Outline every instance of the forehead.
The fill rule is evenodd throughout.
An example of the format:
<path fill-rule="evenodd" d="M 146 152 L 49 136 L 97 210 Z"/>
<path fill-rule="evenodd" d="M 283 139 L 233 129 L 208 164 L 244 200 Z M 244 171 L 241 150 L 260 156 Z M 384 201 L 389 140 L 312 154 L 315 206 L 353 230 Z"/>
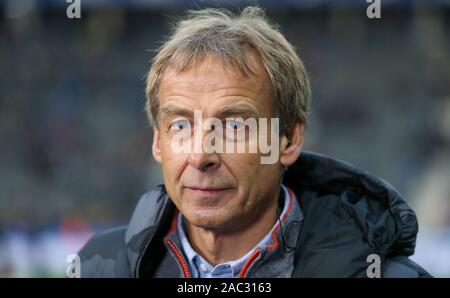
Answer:
<path fill-rule="evenodd" d="M 197 96 L 203 94 L 217 93 L 223 96 L 229 95 L 263 99 L 269 97 L 271 93 L 271 84 L 270 79 L 265 69 L 260 61 L 253 55 L 249 55 L 249 65 L 252 71 L 245 74 L 238 67 L 226 64 L 222 59 L 214 55 L 210 55 L 202 59 L 195 64 L 182 71 L 178 71 L 175 64 L 169 65 L 163 73 L 160 86 L 160 99 L 164 100 L 165 97 L 175 95 L 188 96 L 191 94 Z"/>

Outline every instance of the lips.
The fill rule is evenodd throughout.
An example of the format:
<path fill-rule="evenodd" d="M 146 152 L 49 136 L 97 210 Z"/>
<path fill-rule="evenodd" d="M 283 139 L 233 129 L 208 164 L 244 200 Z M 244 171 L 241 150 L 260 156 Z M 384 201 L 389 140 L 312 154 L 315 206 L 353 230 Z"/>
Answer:
<path fill-rule="evenodd" d="M 217 197 L 228 191 L 232 189 L 228 187 L 214 187 L 194 186 L 190 186 L 188 187 L 184 187 L 190 192 L 191 192 L 197 196 L 201 197 L 210 198 Z"/>

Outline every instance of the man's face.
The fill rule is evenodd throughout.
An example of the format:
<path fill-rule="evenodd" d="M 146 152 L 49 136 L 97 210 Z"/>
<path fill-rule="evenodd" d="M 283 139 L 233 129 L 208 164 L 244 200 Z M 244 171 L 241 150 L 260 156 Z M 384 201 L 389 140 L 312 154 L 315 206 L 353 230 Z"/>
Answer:
<path fill-rule="evenodd" d="M 175 153 L 171 145 L 172 137 L 188 122 L 194 127 L 194 110 L 201 110 L 203 121 L 211 116 L 223 120 L 225 130 L 229 130 L 226 118 L 246 118 L 253 117 L 257 120 L 262 117 L 267 118 L 269 122 L 271 117 L 275 117 L 273 100 L 271 98 L 270 79 L 258 60 L 253 59 L 256 75 L 244 76 L 240 71 L 230 68 L 224 69 L 222 62 L 217 57 L 207 57 L 199 64 L 179 73 L 172 67 L 168 67 L 163 74 L 160 86 L 160 127 L 155 132 L 153 148 L 154 158 L 161 163 L 164 181 L 167 192 L 174 203 L 191 224 L 209 230 L 231 230 L 250 223 L 270 206 L 274 204 L 280 182 L 281 166 L 279 162 L 272 164 L 261 164 L 259 150 L 255 153 L 213 153 L 197 152 Z M 208 133 L 204 132 L 202 138 Z"/>

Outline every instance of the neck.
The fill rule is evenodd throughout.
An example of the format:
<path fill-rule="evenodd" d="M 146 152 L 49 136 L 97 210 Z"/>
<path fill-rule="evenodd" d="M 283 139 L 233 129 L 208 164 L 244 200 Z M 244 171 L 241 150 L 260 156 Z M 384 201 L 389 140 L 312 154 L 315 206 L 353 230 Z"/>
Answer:
<path fill-rule="evenodd" d="M 277 218 L 277 214 L 278 192 L 275 200 L 261 213 L 256 216 L 249 219 L 247 224 L 243 223 L 235 230 L 225 232 L 221 231 L 208 230 L 186 223 L 187 233 L 190 243 L 194 250 L 213 266 L 222 263 L 238 259 L 243 256 L 251 249 L 256 246 L 267 233 L 272 229 L 276 222 Z"/>

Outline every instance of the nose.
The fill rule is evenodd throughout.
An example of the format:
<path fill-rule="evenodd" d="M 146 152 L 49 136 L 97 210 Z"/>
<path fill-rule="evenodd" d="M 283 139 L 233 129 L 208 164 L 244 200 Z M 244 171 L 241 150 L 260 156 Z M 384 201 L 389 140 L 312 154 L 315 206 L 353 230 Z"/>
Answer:
<path fill-rule="evenodd" d="M 194 150 L 189 154 L 188 159 L 188 164 L 193 167 L 203 172 L 204 172 L 210 169 L 215 169 L 219 168 L 221 164 L 221 160 L 219 154 L 216 152 L 211 152 L 211 150 L 207 150 L 210 152 L 205 152 L 203 145 L 203 141 L 205 136 L 207 132 L 201 129 L 197 129 L 199 130 L 195 130 L 194 134 L 198 134 L 196 140 L 194 140 L 194 143 L 199 142 L 196 144 L 194 144 Z"/>
<path fill-rule="evenodd" d="M 193 167 L 203 172 L 204 172 L 210 169 L 216 169 L 221 166 L 220 165 L 220 159 L 217 153 L 207 153 L 203 151 L 202 152 L 194 153 L 194 152 L 189 155 L 188 160 L 188 164 Z"/>

